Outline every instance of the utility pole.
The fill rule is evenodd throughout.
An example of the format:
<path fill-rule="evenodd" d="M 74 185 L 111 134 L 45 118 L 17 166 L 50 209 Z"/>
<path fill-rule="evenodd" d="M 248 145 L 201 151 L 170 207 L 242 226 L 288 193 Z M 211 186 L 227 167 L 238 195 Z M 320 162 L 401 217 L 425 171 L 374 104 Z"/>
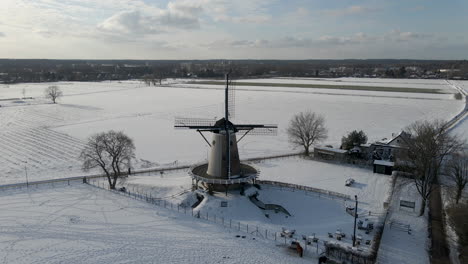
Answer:
<path fill-rule="evenodd" d="M 355 209 L 354 224 L 353 241 L 353 247 L 355 247 L 356 237 L 356 223 L 358 215 L 357 211 L 358 207 L 358 204 L 357 195 L 355 195 Z"/>

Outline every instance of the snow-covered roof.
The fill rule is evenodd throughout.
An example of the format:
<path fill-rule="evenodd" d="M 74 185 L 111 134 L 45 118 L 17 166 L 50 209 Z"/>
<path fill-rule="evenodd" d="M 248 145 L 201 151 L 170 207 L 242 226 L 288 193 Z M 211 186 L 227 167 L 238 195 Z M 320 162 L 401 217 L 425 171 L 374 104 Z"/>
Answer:
<path fill-rule="evenodd" d="M 314 150 L 322 150 L 330 152 L 338 153 L 342 154 L 347 153 L 347 150 L 342 149 L 338 149 L 326 147 L 314 147 Z"/>
<path fill-rule="evenodd" d="M 384 160 L 374 160 L 374 165 L 378 165 L 389 166 L 393 167 L 394 166 L 394 162 L 392 162 Z"/>
<path fill-rule="evenodd" d="M 376 142 L 378 144 L 382 144 L 391 145 L 389 144 L 396 145 L 400 145 L 399 139 L 401 138 L 401 139 L 405 140 L 410 137 L 410 134 L 404 131 L 399 132 L 401 133 L 395 134 L 397 135 L 392 134 L 392 138 L 389 139 L 385 138 L 381 140 Z"/>

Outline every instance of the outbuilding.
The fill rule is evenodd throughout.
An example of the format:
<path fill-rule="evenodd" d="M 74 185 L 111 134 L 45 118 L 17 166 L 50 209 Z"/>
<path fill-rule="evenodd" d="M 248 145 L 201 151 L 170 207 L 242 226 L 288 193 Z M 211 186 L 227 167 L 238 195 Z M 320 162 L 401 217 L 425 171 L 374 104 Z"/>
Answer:
<path fill-rule="evenodd" d="M 374 160 L 373 167 L 373 172 L 376 173 L 391 175 L 393 170 L 394 164 L 394 162 L 392 162 L 384 160 Z"/>
<path fill-rule="evenodd" d="M 314 147 L 314 157 L 316 157 L 328 160 L 344 161 L 346 160 L 346 156 L 348 152 L 347 150 L 331 148 L 327 147 Z"/>

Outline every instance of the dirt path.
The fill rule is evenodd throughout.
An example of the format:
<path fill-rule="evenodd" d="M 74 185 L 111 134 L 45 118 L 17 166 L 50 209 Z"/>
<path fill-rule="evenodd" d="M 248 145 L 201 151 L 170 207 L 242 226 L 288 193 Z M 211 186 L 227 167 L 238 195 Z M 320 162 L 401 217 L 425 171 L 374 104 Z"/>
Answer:
<path fill-rule="evenodd" d="M 431 264 L 445 264 L 450 263 L 449 250 L 446 240 L 446 237 L 444 227 L 442 203 L 441 197 L 440 186 L 436 185 L 430 197 L 429 204 L 430 213 L 429 214 L 430 218 L 430 222 L 431 244 L 432 245 L 430 253 L 431 257 Z"/>

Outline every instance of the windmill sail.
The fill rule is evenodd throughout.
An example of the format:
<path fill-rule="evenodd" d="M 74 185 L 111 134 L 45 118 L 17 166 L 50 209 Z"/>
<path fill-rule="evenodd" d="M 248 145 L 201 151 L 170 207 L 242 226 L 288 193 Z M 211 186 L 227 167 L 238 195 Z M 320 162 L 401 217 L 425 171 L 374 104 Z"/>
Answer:
<path fill-rule="evenodd" d="M 196 118 L 185 118 L 179 117 L 175 118 L 175 128 L 193 129 L 200 133 L 211 149 L 211 154 L 206 168 L 202 174 L 210 178 L 224 179 L 231 180 L 233 178 L 243 177 L 243 174 L 248 172 L 242 172 L 237 145 L 237 142 L 247 135 L 260 135 L 264 136 L 277 134 L 277 125 L 251 124 L 235 124 L 230 121 L 235 115 L 235 87 L 230 79 L 230 73 L 226 74 L 224 109 L 224 117 L 218 120 L 214 119 Z M 212 141 L 209 142 L 202 132 L 213 132 Z M 237 140 L 236 133 L 240 132 L 243 134 L 239 140 Z"/>

